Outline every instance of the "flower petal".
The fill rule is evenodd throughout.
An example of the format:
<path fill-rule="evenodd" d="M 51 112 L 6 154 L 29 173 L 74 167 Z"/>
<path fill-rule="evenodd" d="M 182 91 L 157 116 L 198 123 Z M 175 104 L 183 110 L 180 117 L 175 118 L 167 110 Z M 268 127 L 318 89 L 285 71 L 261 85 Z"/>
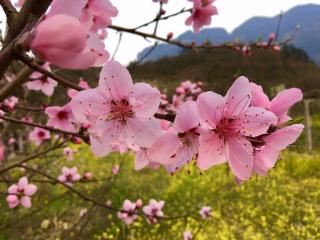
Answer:
<path fill-rule="evenodd" d="M 250 178 L 252 174 L 254 161 L 253 148 L 250 142 L 245 138 L 228 138 L 227 141 L 227 154 L 229 165 L 232 171 L 235 175 L 235 176 L 241 180 L 246 180 Z"/>
<path fill-rule="evenodd" d="M 32 206 L 30 197 L 26 196 L 23 196 L 20 201 L 22 206 L 26 208 L 31 208 L 31 206 Z"/>
<path fill-rule="evenodd" d="M 222 116 L 223 109 L 225 105 L 225 99 L 220 95 L 213 92 L 208 91 L 203 93 L 198 96 L 197 101 L 197 105 L 199 114 L 202 121 L 202 124 L 206 125 L 210 125 L 213 128 L 215 128 L 221 120 Z"/>
<path fill-rule="evenodd" d="M 237 79 L 236 80 L 231 87 L 228 92 L 226 96 L 226 109 L 225 116 L 228 118 L 233 118 L 239 115 L 243 112 L 249 107 L 251 99 L 251 90 L 249 82 L 247 78 L 242 76 Z"/>
<path fill-rule="evenodd" d="M 99 84 L 99 88 L 104 92 L 108 94 L 112 99 L 116 100 L 120 100 L 124 98 L 127 98 L 133 86 L 133 82 L 130 74 L 126 68 L 119 63 L 113 60 L 112 60 L 110 61 L 109 61 L 104 65 L 100 74 Z"/>
<path fill-rule="evenodd" d="M 142 118 L 145 118 L 153 116 L 156 111 L 157 111 L 160 104 L 160 93 L 158 89 L 151 87 L 151 85 L 144 83 L 138 83 L 134 84 L 131 92 L 129 95 L 129 100 L 131 105 L 133 105 L 134 109 L 135 115 Z"/>
<path fill-rule="evenodd" d="M 199 141 L 200 141 L 199 150 L 199 154 L 197 162 L 199 168 L 203 170 L 208 170 L 211 166 L 219 164 L 226 162 L 225 148 L 224 145 L 223 141 L 219 138 L 217 134 L 215 134 L 210 130 L 206 130 L 201 133 Z"/>
<path fill-rule="evenodd" d="M 35 194 L 37 190 L 37 186 L 33 184 L 30 184 L 25 188 L 24 193 L 25 195 L 30 196 L 31 196 Z"/>
<path fill-rule="evenodd" d="M 252 99 L 251 100 L 251 106 L 259 107 L 263 107 L 264 108 L 269 109 L 270 105 L 270 102 L 268 96 L 264 93 L 262 88 L 261 86 L 251 82 L 250 84 L 251 90 Z"/>
<path fill-rule="evenodd" d="M 187 101 L 181 105 L 177 112 L 176 117 L 174 122 L 174 126 L 177 131 L 182 133 L 192 129 L 193 128 L 198 127 L 200 123 L 200 118 L 199 116 L 196 102 L 192 101 Z"/>

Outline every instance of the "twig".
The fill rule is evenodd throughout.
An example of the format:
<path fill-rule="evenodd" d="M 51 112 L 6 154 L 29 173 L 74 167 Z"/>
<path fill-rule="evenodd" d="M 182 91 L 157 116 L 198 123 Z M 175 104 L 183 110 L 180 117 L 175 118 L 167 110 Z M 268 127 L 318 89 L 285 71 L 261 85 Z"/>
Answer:
<path fill-rule="evenodd" d="M 70 135 L 76 137 L 78 137 L 84 140 L 84 141 L 88 141 L 88 137 L 79 133 L 70 132 L 63 130 L 55 128 L 48 126 L 35 123 L 31 122 L 24 121 L 13 118 L 8 117 L 4 116 L 0 116 L 0 119 L 2 119 L 6 121 L 9 121 L 14 123 L 21 124 L 29 126 L 36 127 L 48 130 L 49 131 L 58 133 L 66 135 Z"/>
<path fill-rule="evenodd" d="M 7 22 L 8 26 L 11 26 L 11 24 L 14 19 L 18 14 L 17 10 L 15 8 L 12 4 L 10 0 L 0 0 L 0 4 L 2 7 L 5 13 L 7 18 Z"/>
<path fill-rule="evenodd" d="M 120 44 L 122 40 L 122 36 L 123 34 L 121 31 L 119 34 L 119 37 L 117 45 L 115 50 L 112 56 L 112 59 L 114 59 L 116 54 L 117 54 L 118 50 L 119 50 Z"/>

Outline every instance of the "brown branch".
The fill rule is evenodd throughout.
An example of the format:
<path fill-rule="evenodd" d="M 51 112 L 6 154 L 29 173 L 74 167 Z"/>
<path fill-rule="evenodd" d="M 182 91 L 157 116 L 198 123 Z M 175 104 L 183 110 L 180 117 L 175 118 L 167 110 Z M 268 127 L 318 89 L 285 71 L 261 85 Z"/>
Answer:
<path fill-rule="evenodd" d="M 18 55 L 19 60 L 20 60 L 28 66 L 35 71 L 39 72 L 51 78 L 59 83 L 65 87 L 68 87 L 79 91 L 84 90 L 83 88 L 67 80 L 66 79 L 55 74 L 42 68 L 38 63 L 37 60 L 31 58 L 25 54 L 24 53 L 20 53 L 18 49 L 15 46 L 14 50 L 15 48 L 14 52 Z"/>
<path fill-rule="evenodd" d="M 155 113 L 154 116 L 154 117 L 158 119 L 165 120 L 172 122 L 174 122 L 175 118 L 176 115 L 172 113 L 164 114 L 159 113 Z"/>
<path fill-rule="evenodd" d="M 88 142 L 88 136 L 78 133 L 70 132 L 63 130 L 51 127 L 44 125 L 39 124 L 31 122 L 28 122 L 4 116 L 0 116 L 0 119 L 7 121 L 13 122 L 13 123 L 25 125 L 35 127 L 41 128 L 49 131 L 57 133 L 71 136 L 78 137 L 82 139 L 86 142 Z"/>
<path fill-rule="evenodd" d="M 26 66 L 19 72 L 19 73 L 14 80 L 13 80 L 0 89 L 0 102 L 4 101 L 15 89 L 26 82 L 31 74 L 33 73 L 33 70 Z"/>
<path fill-rule="evenodd" d="M 7 23 L 10 28 L 12 22 L 14 19 L 18 14 L 17 10 L 15 8 L 12 4 L 10 0 L 0 0 L 0 4 L 2 7 L 4 11 L 7 18 Z"/>
<path fill-rule="evenodd" d="M 65 144 L 65 141 L 58 144 L 41 152 L 36 153 L 27 157 L 23 159 L 17 163 L 4 168 L 0 170 L 0 174 L 2 174 L 14 168 L 20 167 L 21 166 L 26 163 L 43 155 L 45 155 L 52 151 L 57 149 L 61 147 Z"/>

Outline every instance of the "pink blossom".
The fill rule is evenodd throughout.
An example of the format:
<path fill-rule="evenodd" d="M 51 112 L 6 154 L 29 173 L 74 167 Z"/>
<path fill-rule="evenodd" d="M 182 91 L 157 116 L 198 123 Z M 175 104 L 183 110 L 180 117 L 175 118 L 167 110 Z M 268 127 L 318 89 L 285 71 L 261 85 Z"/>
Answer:
<path fill-rule="evenodd" d="M 75 17 L 75 18 L 79 19 L 82 24 L 88 29 L 93 32 L 97 32 L 100 29 L 104 29 L 111 25 L 112 21 L 111 18 L 118 16 L 118 11 L 116 7 L 112 5 L 112 3 L 108 0 L 68 0 L 68 3 L 64 0 L 53 0 L 52 7 L 47 16 L 51 16 L 59 14 L 64 14 Z"/>
<path fill-rule="evenodd" d="M 17 103 L 19 102 L 19 99 L 17 97 L 13 96 L 10 97 L 4 100 L 4 105 L 9 108 L 10 111 L 12 111 Z"/>
<path fill-rule="evenodd" d="M 116 175 L 118 174 L 120 169 L 119 165 L 116 165 L 112 167 L 112 172 L 115 176 Z"/>
<path fill-rule="evenodd" d="M 286 148 L 291 144 L 295 142 L 302 132 L 304 127 L 303 125 L 299 124 L 295 124 L 293 125 L 278 129 L 276 128 L 272 130 L 270 134 L 260 137 L 256 143 L 255 150 L 256 152 L 255 157 L 254 170 L 259 174 L 264 176 L 268 173 L 269 169 L 274 167 L 279 157 L 280 152 Z M 301 90 L 296 88 L 287 89 L 282 91 L 275 96 L 270 102 L 268 97 L 264 93 L 262 87 L 251 82 L 252 100 L 252 105 L 262 107 L 274 113 L 279 119 L 277 125 L 281 127 L 281 124 L 285 123 L 292 118 L 287 114 L 290 108 L 296 103 L 302 100 L 303 96 Z"/>
<path fill-rule="evenodd" d="M 81 175 L 78 172 L 77 167 L 67 168 L 69 167 L 63 167 L 62 169 L 62 173 L 58 178 L 59 181 L 64 183 L 70 186 L 72 186 L 73 183 L 79 181 L 81 179 Z"/>
<path fill-rule="evenodd" d="M 89 123 L 93 126 L 89 129 L 92 152 L 98 156 L 104 156 L 113 151 L 114 143 L 125 142 L 128 148 L 147 147 L 158 135 L 160 131 L 160 126 L 159 121 L 155 119 L 153 115 L 157 110 L 160 103 L 160 92 L 156 89 L 145 83 L 137 83 L 133 84 L 131 77 L 127 69 L 117 62 L 113 61 L 109 61 L 104 66 L 100 75 L 99 86 L 94 89 L 90 89 L 79 92 L 71 101 L 72 110 L 77 120 L 82 123 Z"/>
<path fill-rule="evenodd" d="M 256 149 L 254 165 L 254 171 L 263 176 L 267 175 L 269 169 L 274 167 L 279 157 L 280 152 L 286 148 L 291 144 L 295 142 L 302 132 L 304 127 L 302 124 L 293 124 L 295 125 L 288 126 L 280 129 L 260 139 L 262 146 L 257 147 Z"/>
<path fill-rule="evenodd" d="M 92 173 L 91 172 L 88 172 L 84 173 L 83 178 L 87 180 L 93 179 L 92 178 Z"/>
<path fill-rule="evenodd" d="M 80 78 L 80 81 L 78 85 L 82 88 L 85 89 L 89 89 L 90 87 L 86 81 L 82 78 Z M 79 91 L 73 89 L 69 89 L 67 93 L 70 98 L 73 98 Z"/>
<path fill-rule="evenodd" d="M 197 102 L 199 112 L 203 126 L 207 128 L 200 134 L 200 142 L 198 162 L 198 166 L 204 170 L 209 168 L 214 165 L 228 162 L 231 169 L 237 178 L 244 180 L 249 179 L 253 171 L 254 159 L 254 150 L 249 138 L 260 136 L 267 133 L 270 126 L 276 124 L 278 119 L 274 114 L 261 107 L 255 107 L 249 106 L 251 101 L 251 89 L 248 79 L 244 77 L 240 77 L 234 83 L 225 97 L 212 92 L 206 92 L 199 95 Z"/>
<path fill-rule="evenodd" d="M 41 143 L 45 140 L 51 139 L 50 138 L 50 132 L 47 130 L 41 128 L 35 127 L 32 132 L 30 132 L 28 136 L 30 141 L 33 141 L 36 145 L 37 146 L 41 145 Z"/>
<path fill-rule="evenodd" d="M 174 172 L 182 168 L 182 166 L 190 162 L 195 156 L 198 152 L 199 144 L 199 136 L 200 134 L 199 129 L 200 119 L 199 117 L 196 103 L 193 101 L 184 102 L 177 112 L 172 131 L 167 131 L 154 142 L 150 149 L 149 153 L 151 158 L 154 162 L 158 162 L 166 166 L 169 172 Z"/>
<path fill-rule="evenodd" d="M 31 199 L 30 197 L 34 195 L 37 191 L 37 187 L 33 184 L 29 184 L 28 182 L 28 178 L 27 177 L 23 177 L 19 180 L 18 184 L 14 184 L 9 187 L 8 190 L 8 194 L 9 194 L 6 199 L 8 204 L 10 208 L 13 208 L 17 207 L 20 203 L 23 207 L 27 208 L 30 208 L 32 204 L 31 203 Z"/>
<path fill-rule="evenodd" d="M 254 83 L 250 83 L 252 98 L 251 105 L 254 106 L 262 107 L 274 113 L 279 119 L 278 124 L 281 124 L 290 120 L 292 118 L 287 115 L 290 108 L 295 104 L 303 99 L 303 95 L 300 89 L 292 88 L 284 90 L 279 93 L 270 101 L 267 95 L 263 91 L 262 87 Z"/>
<path fill-rule="evenodd" d="M 125 200 L 122 207 L 122 210 L 117 213 L 118 218 L 125 222 L 125 224 L 129 225 L 133 223 L 138 217 L 137 213 L 137 209 L 139 208 L 136 203 L 132 202 L 129 200 Z"/>
<path fill-rule="evenodd" d="M 1 140 L 0 141 L 0 162 L 4 160 L 5 158 L 5 148 Z"/>
<path fill-rule="evenodd" d="M 192 25 L 193 25 L 194 30 L 197 34 L 200 30 L 200 28 L 206 25 L 210 25 L 211 23 L 211 17 L 218 14 L 218 11 L 216 7 L 212 5 L 214 1 L 215 0 L 188 0 L 193 2 L 193 7 L 191 16 L 187 19 L 185 23 L 187 26 Z"/>
<path fill-rule="evenodd" d="M 8 141 L 8 144 L 11 145 L 15 144 L 16 143 L 16 139 L 14 137 L 10 137 Z"/>
<path fill-rule="evenodd" d="M 269 44 L 273 42 L 273 40 L 274 42 L 276 38 L 276 34 L 273 32 L 269 34 L 268 38 L 268 42 Z"/>
<path fill-rule="evenodd" d="M 46 95 L 48 96 L 52 96 L 54 89 L 57 85 L 57 82 L 50 78 L 38 72 L 34 72 L 31 76 L 30 79 L 33 80 L 26 83 L 26 87 L 30 90 L 41 91 Z M 44 69 L 48 71 L 50 71 L 50 68 L 49 63 L 45 63 L 42 67 Z"/>
<path fill-rule="evenodd" d="M 211 217 L 212 208 L 208 206 L 203 206 L 199 212 L 199 213 L 203 219 L 207 219 L 207 218 Z"/>
<path fill-rule="evenodd" d="M 110 56 L 104 48 L 104 43 L 98 39 L 98 37 L 88 32 L 80 22 L 76 18 L 66 15 L 54 15 L 54 16 L 45 18 L 36 28 L 33 39 L 31 41 L 30 47 L 37 56 L 43 60 L 63 68 L 74 69 L 84 69 L 89 67 L 102 65 Z"/>
<path fill-rule="evenodd" d="M 186 231 L 184 232 L 183 233 L 183 239 L 186 240 L 192 240 L 193 238 L 193 236 L 191 232 L 190 231 Z"/>
<path fill-rule="evenodd" d="M 162 209 L 164 206 L 165 202 L 163 201 L 157 201 L 153 199 L 152 198 L 149 202 L 149 204 L 143 207 L 143 211 L 146 216 L 148 221 L 150 224 L 154 224 L 157 223 L 159 216 L 160 218 L 164 216 Z"/>
<path fill-rule="evenodd" d="M 137 171 L 139 171 L 145 167 L 148 166 L 152 169 L 158 169 L 160 166 L 160 164 L 156 162 L 155 162 L 150 158 L 149 153 L 149 149 L 145 148 L 140 148 L 140 150 L 135 153 L 135 164 L 134 169 Z"/>
<path fill-rule="evenodd" d="M 74 155 L 76 151 L 70 148 L 71 147 L 67 147 L 63 149 L 63 153 L 67 158 L 68 161 L 72 161 L 74 159 Z"/>
<path fill-rule="evenodd" d="M 74 132 L 76 131 L 78 127 L 72 111 L 70 105 L 71 104 L 67 104 L 61 107 L 58 106 L 48 107 L 45 110 L 45 114 L 47 114 L 49 118 L 47 125 L 50 126 L 55 127 L 55 128 L 67 131 Z"/>
<path fill-rule="evenodd" d="M 32 117 L 30 116 L 24 116 L 26 117 L 21 118 L 21 120 L 27 122 L 28 123 L 32 123 L 33 121 Z"/>

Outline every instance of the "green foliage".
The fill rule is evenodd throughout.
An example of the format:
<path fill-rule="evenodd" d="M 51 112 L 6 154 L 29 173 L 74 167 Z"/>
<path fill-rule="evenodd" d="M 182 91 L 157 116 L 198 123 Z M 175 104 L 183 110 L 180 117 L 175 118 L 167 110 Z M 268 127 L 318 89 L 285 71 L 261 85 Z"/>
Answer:
<path fill-rule="evenodd" d="M 320 239 L 320 216 L 320 154 L 300 154 L 296 152 L 285 152 L 276 167 L 267 178 L 256 177 L 240 186 L 236 185 L 232 175 L 225 165 L 218 166 L 202 174 L 192 165 L 172 177 L 163 170 L 155 171 L 148 169 L 138 172 L 133 171 L 133 157 L 129 155 L 112 154 L 106 158 L 97 158 L 92 156 L 86 147 L 81 146 L 75 160 L 68 162 L 62 157 L 51 166 L 50 158 L 37 160 L 39 165 L 46 163 L 42 170 L 57 177 L 62 166 L 79 166 L 81 172 L 91 171 L 96 179 L 105 179 L 112 175 L 110 170 L 115 163 L 121 165 L 120 173 L 111 179 L 95 183 L 75 184 L 75 188 L 89 196 L 102 202 L 111 201 L 114 207 L 120 208 L 124 199 L 136 200 L 141 197 L 145 204 L 152 198 L 166 201 L 164 211 L 167 216 L 190 216 L 172 220 L 164 220 L 159 224 L 150 226 L 141 216 L 133 226 L 126 226 L 116 217 L 116 213 L 102 208 L 92 207 L 91 203 L 84 201 L 61 186 L 48 184 L 39 184 L 39 191 L 33 199 L 33 209 L 27 210 L 22 208 L 11 210 L 7 208 L 5 201 L 1 199 L 0 239 L 182 239 L 182 231 L 191 230 L 200 240 L 213 239 Z M 213 209 L 213 218 L 203 222 L 197 212 L 203 205 L 210 205 Z M 83 218 L 79 217 L 79 211 L 83 208 L 88 208 L 88 213 Z M 22 171 L 15 171 L 15 177 L 23 176 Z M 42 177 L 30 175 L 30 179 L 38 179 Z M 7 191 L 2 187 L 1 192 Z"/>

